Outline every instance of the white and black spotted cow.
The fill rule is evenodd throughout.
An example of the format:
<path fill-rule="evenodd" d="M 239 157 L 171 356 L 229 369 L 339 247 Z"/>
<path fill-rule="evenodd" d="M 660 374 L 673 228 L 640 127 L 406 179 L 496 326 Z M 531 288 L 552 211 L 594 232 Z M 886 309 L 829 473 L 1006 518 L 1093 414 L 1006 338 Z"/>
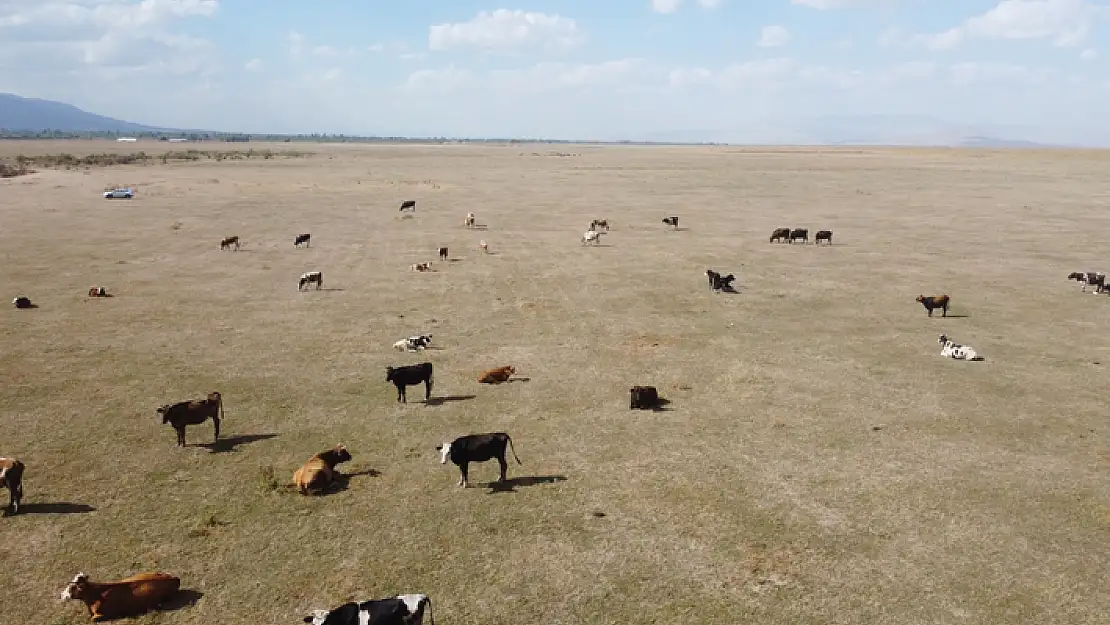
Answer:
<path fill-rule="evenodd" d="M 393 347 L 399 351 L 416 351 L 426 349 L 432 341 L 432 334 L 426 334 L 402 339 L 394 343 Z"/>
<path fill-rule="evenodd" d="M 600 244 L 601 236 L 607 233 L 593 230 L 589 230 L 583 234 L 581 241 L 583 245 L 590 243 L 596 244 Z"/>
<path fill-rule="evenodd" d="M 971 346 L 958 344 L 952 341 L 943 333 L 938 340 L 942 346 L 941 355 L 952 359 L 973 361 L 982 360 Z"/>
<path fill-rule="evenodd" d="M 318 290 L 322 287 L 323 281 L 322 272 L 318 271 L 305 272 L 301 277 L 300 276 L 298 290 L 302 290 L 306 284 L 316 284 L 316 290 Z"/>
<path fill-rule="evenodd" d="M 304 622 L 313 625 L 422 625 L 425 609 L 429 618 L 429 625 L 435 625 L 430 598 L 424 594 L 403 594 L 391 598 L 358 602 L 349 602 L 331 610 L 314 610 L 313 614 L 305 617 Z"/>

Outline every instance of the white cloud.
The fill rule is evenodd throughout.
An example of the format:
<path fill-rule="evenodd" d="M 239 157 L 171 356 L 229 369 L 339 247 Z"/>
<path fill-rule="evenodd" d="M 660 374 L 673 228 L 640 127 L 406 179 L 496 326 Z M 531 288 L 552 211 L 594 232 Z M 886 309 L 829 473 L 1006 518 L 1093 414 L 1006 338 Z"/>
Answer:
<path fill-rule="evenodd" d="M 682 0 L 652 0 L 652 8 L 655 12 L 663 14 L 669 14 L 675 12 L 682 5 Z"/>
<path fill-rule="evenodd" d="M 791 0 L 791 4 L 801 6 L 822 10 L 860 7 L 883 4 L 886 0 Z"/>
<path fill-rule="evenodd" d="M 244 69 L 248 71 L 260 71 L 264 65 L 260 58 L 253 58 L 244 65 Z"/>
<path fill-rule="evenodd" d="M 1021 65 L 965 62 L 953 64 L 949 69 L 949 77 L 952 82 L 958 85 L 967 85 L 989 83 L 1017 83 L 1027 86 L 1043 84 L 1060 75 L 1057 70 L 1050 68 L 1033 68 Z"/>
<path fill-rule="evenodd" d="M 1080 55 L 1081 60 L 1090 61 L 1096 60 L 1098 56 L 1098 52 L 1094 49 L 1089 48 L 1083 51 Z"/>
<path fill-rule="evenodd" d="M 566 50 L 580 45 L 586 39 L 575 20 L 558 15 L 516 10 L 499 9 L 492 12 L 484 11 L 468 22 L 435 24 L 429 27 L 428 45 L 431 50 L 441 51 L 454 48 L 471 47 L 493 50 L 503 50 L 529 48 L 556 50 Z"/>
<path fill-rule="evenodd" d="M 698 4 L 703 8 L 708 10 L 712 10 L 717 8 L 722 5 L 722 0 L 698 0 Z"/>
<path fill-rule="evenodd" d="M 778 25 L 764 26 L 761 30 L 760 38 L 756 44 L 760 47 L 780 47 L 786 45 L 790 40 L 790 35 L 787 29 Z"/>
<path fill-rule="evenodd" d="M 682 87 L 694 85 L 708 85 L 723 88 L 743 87 L 759 84 L 769 86 L 788 78 L 797 66 L 793 60 L 786 58 L 775 58 L 771 59 L 750 61 L 732 65 L 715 71 L 702 67 L 673 69 L 668 76 L 671 87 Z"/>
<path fill-rule="evenodd" d="M 288 48 L 290 53 L 293 57 L 299 57 L 303 54 L 305 36 L 297 31 L 290 31 L 287 35 Z"/>
<path fill-rule="evenodd" d="M 934 50 L 951 50 L 971 39 L 996 40 L 1049 40 L 1057 47 L 1070 47 L 1079 45 L 1087 39 L 1094 21 L 1100 14 L 1105 14 L 1105 9 L 1084 0 L 1003 0 L 990 11 L 970 18 L 960 25 L 943 32 L 915 36 L 909 41 Z"/>
<path fill-rule="evenodd" d="M 423 69 L 416 71 L 409 75 L 402 88 L 408 90 L 441 91 L 450 91 L 472 80 L 472 75 L 469 71 L 457 68 L 452 64 L 446 67 L 438 69 Z"/>
<path fill-rule="evenodd" d="M 384 51 L 385 47 L 383 43 L 375 43 L 366 47 L 368 51 L 376 53 Z"/>

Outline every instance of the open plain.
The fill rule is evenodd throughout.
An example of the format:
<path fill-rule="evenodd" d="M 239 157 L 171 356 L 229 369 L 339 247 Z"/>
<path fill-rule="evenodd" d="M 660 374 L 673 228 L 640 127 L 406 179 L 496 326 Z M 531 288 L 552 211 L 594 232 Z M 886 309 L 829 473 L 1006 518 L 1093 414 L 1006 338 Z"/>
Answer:
<path fill-rule="evenodd" d="M 214 149 L 309 150 L 309 156 L 53 170 L 0 181 L 0 295 L 0 453 L 27 463 L 23 512 L 0 519 L 0 623 L 62 625 L 88 622 L 84 606 L 57 597 L 78 570 L 101 582 L 156 568 L 180 576 L 188 599 L 134 623 L 247 625 L 297 623 L 314 608 L 413 591 L 431 595 L 436 622 L 446 625 L 683 623 L 992 624 L 1104 623 L 1110 611 L 1110 393 L 1110 296 L 1082 293 L 1068 272 L 1110 269 L 1110 152 L 553 146 L 237 145 Z M 457 488 L 458 470 L 441 464 L 434 446 L 463 433 L 510 432 L 523 466 L 510 459 L 509 484 L 492 488 L 497 462 L 471 466 L 471 489 Z M 324 497 L 302 497 L 285 486 L 308 456 L 342 442 L 352 452 L 347 487 Z M 224 395 L 221 443 L 212 446 L 212 423 L 189 427 L 184 450 L 154 409 L 216 390 Z M 0 142 L 0 154 L 165 150 L 164 143 Z M 407 405 L 398 404 L 384 367 L 427 361 L 436 367 L 432 403 L 423 403 L 423 386 L 409 388 Z M 659 412 L 628 410 L 629 386 L 654 384 L 671 403 Z M 966 363 L 940 357 L 939 333 L 973 346 L 987 360 Z M 512 364 L 524 380 L 493 386 L 476 383 L 481 370 Z M 777 227 L 808 227 L 810 245 L 769 244 L 768 235 Z M 945 293 L 953 298 L 949 316 L 928 318 L 916 296 Z M 737 274 L 737 295 L 710 291 L 705 269 Z M 414 354 L 394 351 L 394 340 L 433 333 L 433 349 Z M 613 228 L 597 247 L 579 241 L 593 218 L 608 218 Z M 298 292 L 297 278 L 310 269 L 324 272 L 324 289 Z M 103 200 L 105 188 L 133 185 L 134 200 Z M 833 246 L 812 245 L 819 229 L 834 231 Z M 220 251 L 219 241 L 239 234 L 242 250 Z M 15 310 L 14 296 L 27 295 L 39 309 Z M 411 219 L 396 208 L 406 198 L 419 201 Z M 92 285 L 104 285 L 114 298 L 87 298 Z M 431 260 L 434 272 L 412 272 L 410 264 Z M 311 247 L 293 248 L 301 232 L 312 233 Z M 678 231 L 660 223 L 668 214 L 681 216 Z M 484 229 L 461 226 L 468 210 Z M 449 246 L 451 261 L 438 262 L 437 247 Z"/>

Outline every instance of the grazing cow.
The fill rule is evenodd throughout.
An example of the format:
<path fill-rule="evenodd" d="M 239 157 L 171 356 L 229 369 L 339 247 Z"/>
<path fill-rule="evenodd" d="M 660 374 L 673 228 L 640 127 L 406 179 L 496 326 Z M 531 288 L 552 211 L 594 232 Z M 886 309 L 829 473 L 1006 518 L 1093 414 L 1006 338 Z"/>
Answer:
<path fill-rule="evenodd" d="M 305 464 L 294 472 L 293 479 L 294 485 L 302 495 L 318 494 L 326 491 L 333 483 L 339 473 L 335 468 L 338 464 L 350 461 L 352 458 L 344 445 L 340 444 L 333 448 L 316 454 L 307 460 Z"/>
<path fill-rule="evenodd" d="M 607 233 L 603 232 L 591 230 L 584 233 L 581 241 L 583 245 L 590 243 L 599 244 L 601 236 Z"/>
<path fill-rule="evenodd" d="M 298 290 L 302 290 L 305 285 L 315 283 L 317 291 L 321 288 L 323 283 L 323 279 L 322 272 L 318 271 L 313 271 L 307 272 L 300 276 Z"/>
<path fill-rule="evenodd" d="M 233 245 L 235 250 L 238 250 L 240 246 L 240 241 L 238 236 L 232 236 L 225 238 L 221 241 L 220 246 L 221 250 L 228 249 Z"/>
<path fill-rule="evenodd" d="M 768 241 L 772 243 L 776 241 L 783 242 L 787 242 L 790 236 L 791 230 L 790 228 L 776 228 L 772 233 L 770 237 L 770 241 Z"/>
<path fill-rule="evenodd" d="M 479 242 L 479 246 L 484 252 L 488 253 L 489 252 L 487 243 L 484 239 Z"/>
<path fill-rule="evenodd" d="M 733 290 L 731 283 L 735 280 L 735 276 L 733 274 L 729 274 L 726 276 L 722 276 L 711 269 L 707 269 L 706 274 L 712 289 L 715 291 L 729 291 Z"/>
<path fill-rule="evenodd" d="M 1075 280 L 1078 282 L 1085 282 L 1086 278 L 1086 272 L 1071 272 L 1066 279 L 1071 280 Z"/>
<path fill-rule="evenodd" d="M 397 388 L 398 394 L 397 401 L 407 403 L 406 386 L 411 385 L 416 385 L 423 382 L 426 388 L 425 401 L 429 401 L 433 383 L 433 365 L 429 361 L 416 365 L 409 365 L 397 367 L 386 366 L 387 376 L 386 381 L 392 381 Z"/>
<path fill-rule="evenodd" d="M 448 259 L 448 247 L 440 247 L 438 250 L 440 260 L 442 261 Z"/>
<path fill-rule="evenodd" d="M 481 374 L 478 379 L 478 383 L 489 384 L 497 384 L 507 382 L 516 371 L 514 367 L 510 365 L 497 368 L 486 371 Z"/>
<path fill-rule="evenodd" d="M 653 409 L 659 405 L 659 398 L 657 390 L 654 386 L 633 386 L 630 390 L 630 409 L 638 409 L 642 410 Z"/>
<path fill-rule="evenodd" d="M 430 598 L 424 594 L 404 594 L 385 599 L 364 601 L 359 603 L 349 602 L 331 610 L 314 610 L 312 615 L 304 617 L 304 622 L 313 625 L 422 625 L 425 608 L 427 609 L 430 625 L 435 625 Z"/>
<path fill-rule="evenodd" d="M 939 296 L 927 296 L 920 295 L 915 299 L 922 304 L 928 312 L 928 316 L 932 318 L 933 310 L 937 308 L 941 308 L 943 312 L 942 316 L 946 318 L 950 299 L 948 295 L 944 294 Z"/>
<path fill-rule="evenodd" d="M 222 398 L 221 393 L 213 391 L 203 400 L 189 400 L 178 402 L 174 404 L 166 404 L 158 408 L 156 412 L 162 415 L 162 424 L 170 423 L 177 433 L 177 446 L 185 447 L 185 433 L 187 425 L 199 425 L 211 418 L 214 425 L 214 443 L 219 440 L 220 422 L 223 417 Z"/>
<path fill-rule="evenodd" d="M 464 227 L 471 228 L 475 227 L 475 214 L 469 211 L 464 219 Z"/>
<path fill-rule="evenodd" d="M 607 219 L 593 219 L 590 225 L 589 230 L 593 231 L 599 228 L 603 228 L 605 231 L 609 231 L 610 229 Z"/>
<path fill-rule="evenodd" d="M 399 351 L 416 351 L 425 349 L 432 341 L 432 334 L 426 334 L 402 339 L 394 343 L 393 347 Z"/>
<path fill-rule="evenodd" d="M 942 347 L 941 355 L 953 359 L 974 361 L 982 359 L 972 347 L 967 345 L 958 344 L 950 340 L 945 334 L 941 334 L 938 339 Z"/>
<path fill-rule="evenodd" d="M 307 246 L 305 247 L 310 247 L 311 233 L 304 233 L 296 236 L 294 243 L 295 247 L 297 247 L 303 243 Z"/>
<path fill-rule="evenodd" d="M 21 309 L 28 309 L 32 307 L 31 300 L 26 297 L 20 296 L 13 299 L 13 304 L 16 308 Z"/>
<path fill-rule="evenodd" d="M 796 239 L 802 239 L 804 243 L 808 243 L 808 229 L 802 228 L 791 230 L 788 242 L 792 244 Z"/>
<path fill-rule="evenodd" d="M 158 607 L 180 590 L 180 578 L 168 574 L 156 572 L 138 574 L 115 582 L 97 583 L 90 581 L 86 573 L 78 573 L 61 594 L 61 600 L 79 600 L 85 603 L 94 622 L 140 615 Z"/>
<path fill-rule="evenodd" d="M 1094 286 L 1094 293 L 1098 293 L 1102 291 L 1106 283 L 1106 277 L 1105 273 L 1097 272 L 1085 272 L 1085 280 L 1083 284 L 1082 291 L 1085 292 L 1086 286 Z"/>
<path fill-rule="evenodd" d="M 107 293 L 105 287 L 98 287 L 94 286 L 89 288 L 88 295 L 90 297 L 107 297 Z"/>
<path fill-rule="evenodd" d="M 415 211 L 416 207 L 416 200 L 406 200 L 401 203 L 399 211 L 404 211 L 408 210 L 411 211 Z"/>
<path fill-rule="evenodd" d="M 669 225 L 672 225 L 676 230 L 678 227 L 679 217 L 675 216 L 671 216 L 663 219 L 662 223 Z"/>
<path fill-rule="evenodd" d="M 10 514 L 17 514 L 23 494 L 22 479 L 25 467 L 20 460 L 13 458 L 6 458 L 0 457 L 0 487 L 4 487 L 8 489 L 10 497 L 9 506 Z"/>
<path fill-rule="evenodd" d="M 464 488 L 468 487 L 468 464 L 472 462 L 483 462 L 496 458 L 500 467 L 500 476 L 498 481 L 502 482 L 506 481 L 507 462 L 505 456 L 506 444 L 510 448 L 518 464 L 522 464 L 515 453 L 510 435 L 503 432 L 464 435 L 441 445 L 436 446 L 436 450 L 441 453 L 441 464 L 446 464 L 448 459 L 458 466 L 461 474 L 458 485 Z"/>
<path fill-rule="evenodd" d="M 411 265 L 410 268 L 412 271 L 416 271 L 423 272 L 432 271 L 431 267 L 431 263 L 429 260 L 428 262 L 418 263 Z"/>
<path fill-rule="evenodd" d="M 815 244 L 820 244 L 824 239 L 830 246 L 832 243 L 832 231 L 828 230 L 821 230 L 816 233 L 815 238 Z"/>

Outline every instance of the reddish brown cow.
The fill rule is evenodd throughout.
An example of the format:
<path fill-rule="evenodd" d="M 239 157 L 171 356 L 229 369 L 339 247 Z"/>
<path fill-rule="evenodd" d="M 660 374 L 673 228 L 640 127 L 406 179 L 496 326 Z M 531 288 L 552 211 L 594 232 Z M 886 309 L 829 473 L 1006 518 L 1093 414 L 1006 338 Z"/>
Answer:
<path fill-rule="evenodd" d="M 11 514 L 17 513 L 23 495 L 22 482 L 22 477 L 24 470 L 24 464 L 17 459 L 0 457 L 0 487 L 6 487 L 10 495 L 10 500 L 9 507 Z"/>
<path fill-rule="evenodd" d="M 335 470 L 335 466 L 343 462 L 351 461 L 352 457 L 341 443 L 334 448 L 314 455 L 300 468 L 296 470 L 293 477 L 294 483 L 302 495 L 317 494 L 325 491 L 332 485 L 338 472 Z"/>
<path fill-rule="evenodd" d="M 928 312 L 928 316 L 931 317 L 934 309 L 941 308 L 943 313 L 942 316 L 946 318 L 950 299 L 948 295 L 928 296 L 919 295 L 915 301 L 922 303 Z"/>
<path fill-rule="evenodd" d="M 479 383 L 488 384 L 502 383 L 508 381 L 515 372 L 514 366 L 505 366 L 489 370 L 481 374 L 478 379 Z"/>
<path fill-rule="evenodd" d="M 61 600 L 79 600 L 85 603 L 94 622 L 142 614 L 158 607 L 180 590 L 180 578 L 164 573 L 155 572 L 138 574 L 116 582 L 98 583 L 92 582 L 85 573 L 78 573 L 61 594 Z"/>

